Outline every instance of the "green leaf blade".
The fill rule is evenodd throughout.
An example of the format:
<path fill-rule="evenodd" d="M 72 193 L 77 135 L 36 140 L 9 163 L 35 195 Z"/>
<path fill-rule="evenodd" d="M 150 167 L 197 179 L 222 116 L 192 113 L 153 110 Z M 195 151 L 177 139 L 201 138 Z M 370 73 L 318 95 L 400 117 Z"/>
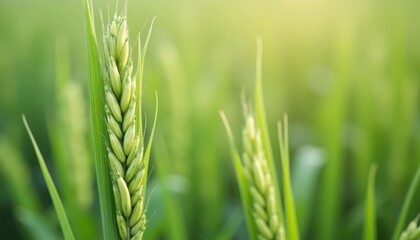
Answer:
<path fill-rule="evenodd" d="M 225 114 L 222 112 L 219 113 L 225 126 L 227 133 L 231 152 L 234 163 L 234 166 L 240 190 L 241 199 L 243 204 L 243 208 L 245 213 L 248 230 L 251 239 L 256 240 L 257 238 L 257 232 L 254 220 L 251 209 L 252 209 L 252 202 L 251 197 L 249 191 L 249 186 L 243 171 L 243 166 L 240 157 L 239 153 L 235 145 L 233 134 L 230 126 Z"/>
<path fill-rule="evenodd" d="M 33 146 L 40 166 L 42 171 L 43 176 L 47 185 L 53 204 L 59 220 L 60 224 L 64 237 L 64 239 L 69 240 L 73 240 L 75 239 L 64 208 L 59 195 L 50 174 L 46 165 L 43 157 L 41 153 L 34 137 L 32 133 L 24 115 L 23 114 L 22 118 L 26 129 L 31 140 Z"/>
<path fill-rule="evenodd" d="M 256 71 L 255 94 L 255 112 L 256 122 L 261 132 L 262 139 L 266 157 L 267 157 L 269 168 L 272 176 L 274 180 L 273 182 L 274 184 L 277 207 L 279 211 L 280 223 L 283 223 L 284 219 L 281 197 L 276 168 L 272 151 L 271 143 L 267 123 L 265 110 L 263 97 L 262 76 L 262 62 L 263 46 L 262 41 L 259 37 L 257 40 L 257 50 Z"/>
<path fill-rule="evenodd" d="M 155 98 L 156 104 L 155 111 L 154 120 L 150 135 L 148 143 L 146 149 L 144 157 L 145 167 L 146 175 L 147 177 L 148 172 L 150 155 L 155 131 L 157 119 L 159 105 L 158 102 L 158 96 L 156 92 L 155 93 Z M 144 189 L 146 189 L 146 181 L 144 184 Z"/>
<path fill-rule="evenodd" d="M 138 38 L 138 65 L 137 72 L 136 76 L 138 84 L 136 91 L 137 91 L 136 95 L 138 96 L 137 103 L 137 119 L 138 119 L 136 128 L 139 129 L 140 139 L 143 139 L 143 134 L 142 113 L 142 90 L 144 82 L 144 78 L 143 76 L 144 70 L 144 66 L 145 58 L 149 42 L 153 28 L 153 25 L 156 18 L 154 17 L 152 20 L 144 46 L 143 48 L 141 45 L 140 35 Z"/>
<path fill-rule="evenodd" d="M 88 54 L 88 64 L 89 92 L 91 111 L 95 158 L 95 163 L 99 197 L 103 234 L 103 238 L 107 240 L 115 239 L 119 238 L 117 227 L 115 212 L 115 205 L 111 189 L 112 189 L 109 167 L 106 160 L 107 159 L 104 141 L 104 136 L 106 136 L 106 131 L 104 123 L 105 116 L 104 111 L 104 101 L 103 90 L 104 88 L 102 78 L 101 67 L 98 49 L 98 44 L 95 32 L 95 27 L 91 0 L 84 0 L 86 20 L 86 31 Z"/>
<path fill-rule="evenodd" d="M 294 198 L 292 188 L 290 173 L 289 147 L 288 140 L 288 122 L 286 114 L 284 117 L 284 128 L 280 122 L 278 124 L 278 133 L 280 148 L 283 181 L 285 212 L 286 232 L 288 239 L 293 240 L 299 240 L 299 236 L 298 223 L 296 213 Z"/>
<path fill-rule="evenodd" d="M 419 166 L 413 179 L 411 183 L 407 194 L 404 201 L 402 209 L 395 228 L 392 240 L 398 240 L 401 233 L 403 231 L 404 225 L 406 221 L 409 209 L 415 193 L 418 188 L 418 187 L 420 180 L 420 166 Z"/>

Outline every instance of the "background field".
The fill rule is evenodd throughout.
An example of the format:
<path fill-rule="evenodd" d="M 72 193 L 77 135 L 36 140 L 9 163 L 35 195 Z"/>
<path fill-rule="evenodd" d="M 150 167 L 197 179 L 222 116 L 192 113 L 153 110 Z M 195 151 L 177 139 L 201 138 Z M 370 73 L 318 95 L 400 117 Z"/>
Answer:
<path fill-rule="evenodd" d="M 155 106 L 154 91 L 159 93 L 159 117 L 151 164 L 148 239 L 246 239 L 247 233 L 243 219 L 238 190 L 225 131 L 219 116 L 220 109 L 225 111 L 237 136 L 241 134 L 242 118 L 240 98 L 242 90 L 252 99 L 255 70 L 256 37 L 261 36 L 264 42 L 263 79 L 267 115 L 275 154 L 278 160 L 276 123 L 285 112 L 289 115 L 292 175 L 300 232 L 303 239 L 360 239 L 363 233 L 364 203 L 369 166 L 375 162 L 378 166 L 376 186 L 378 239 L 390 238 L 409 184 L 420 162 L 420 87 L 420 18 L 418 1 L 393 1 L 261 0 L 204 0 L 200 1 L 184 0 L 130 0 L 128 12 L 130 34 L 133 44 L 139 31 L 145 36 L 152 17 L 157 16 L 146 60 L 144 101 L 146 117 L 150 120 Z M 87 61 L 83 1 L 13 0 L 0 0 L 0 239 L 46 239 L 61 236 L 51 201 L 33 150 L 21 120 L 21 114 L 25 113 L 58 187 L 78 239 L 94 239 L 100 237 L 99 214 L 91 147 L 87 78 Z M 409 213 L 410 220 L 420 212 L 420 190 Z M 94 1 L 96 14 L 101 8 L 107 18 L 107 1 Z M 100 29 L 99 13 L 96 19 L 99 34 Z"/>

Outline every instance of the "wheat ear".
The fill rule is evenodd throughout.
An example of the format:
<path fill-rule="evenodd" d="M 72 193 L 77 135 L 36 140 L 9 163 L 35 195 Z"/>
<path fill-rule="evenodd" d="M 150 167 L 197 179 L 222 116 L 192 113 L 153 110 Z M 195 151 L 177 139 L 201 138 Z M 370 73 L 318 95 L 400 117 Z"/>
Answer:
<path fill-rule="evenodd" d="M 420 226 L 417 225 L 418 220 L 419 222 L 420 215 L 418 215 L 414 220 L 410 222 L 406 230 L 401 234 L 400 239 L 401 240 L 419 240 L 420 238 Z"/>
<path fill-rule="evenodd" d="M 263 148 L 261 133 L 256 125 L 254 117 L 245 106 L 245 119 L 246 123 L 243 132 L 243 142 L 244 150 L 242 159 L 243 165 L 243 171 L 248 183 L 249 189 L 249 193 L 251 197 L 253 219 L 256 227 L 257 237 L 259 239 L 278 239 L 285 240 L 285 232 L 283 224 L 280 223 L 280 218 L 276 203 L 275 190 L 273 180 Z"/>
<path fill-rule="evenodd" d="M 130 54 L 130 47 L 128 37 L 128 28 L 125 14 L 118 16 L 114 16 L 113 20 L 105 27 L 104 34 L 104 54 L 105 58 L 104 65 L 105 97 L 106 103 L 105 107 L 107 128 L 109 136 L 108 158 L 111 171 L 116 209 L 116 215 L 119 233 L 121 239 L 142 239 L 143 234 L 146 226 L 146 220 L 144 204 L 145 195 L 144 191 L 147 178 L 145 167 L 143 141 L 141 131 L 138 126 L 137 111 L 137 99 L 141 97 L 136 95 L 137 78 L 133 77 L 133 63 Z"/>

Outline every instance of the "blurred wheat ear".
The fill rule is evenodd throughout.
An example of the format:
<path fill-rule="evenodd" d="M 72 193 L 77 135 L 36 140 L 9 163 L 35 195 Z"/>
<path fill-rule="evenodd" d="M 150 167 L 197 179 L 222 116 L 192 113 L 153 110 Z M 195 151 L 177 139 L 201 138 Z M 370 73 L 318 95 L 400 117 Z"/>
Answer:
<path fill-rule="evenodd" d="M 262 67 L 262 42 L 258 38 L 257 47 L 257 72 L 255 92 L 255 115 L 249 105 L 244 103 L 245 124 L 242 134 L 243 150 L 242 159 L 235 145 L 233 134 L 225 114 L 221 111 L 221 116 L 227 131 L 236 173 L 248 227 L 249 234 L 251 239 L 287 239 L 299 239 L 298 229 L 290 180 L 289 168 L 287 131 L 283 135 L 280 127 L 280 144 L 282 159 L 283 175 L 287 213 L 286 218 L 289 222 L 285 223 L 284 221 L 281 197 L 277 180 L 276 167 L 272 156 L 270 139 L 267 126 L 264 107 L 262 88 L 261 65 Z M 287 130 L 287 121 L 284 126 Z"/>
<path fill-rule="evenodd" d="M 417 215 L 417 216 L 414 220 L 410 222 L 406 230 L 401 234 L 400 239 L 401 240 L 416 240 L 420 239 L 420 226 L 418 226 L 418 222 L 420 217 L 420 215 Z"/>

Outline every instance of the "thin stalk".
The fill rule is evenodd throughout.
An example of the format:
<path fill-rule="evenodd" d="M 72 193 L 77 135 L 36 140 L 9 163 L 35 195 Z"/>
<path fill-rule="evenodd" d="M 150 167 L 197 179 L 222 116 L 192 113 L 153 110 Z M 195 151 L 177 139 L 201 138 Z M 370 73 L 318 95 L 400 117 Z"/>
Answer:
<path fill-rule="evenodd" d="M 401 233 L 403 229 L 405 222 L 407 219 L 408 212 L 415 193 L 418 188 L 418 187 L 420 180 L 420 166 L 419 166 L 415 175 L 411 183 L 407 194 L 404 201 L 402 209 L 395 228 L 392 240 L 398 240 Z"/>
<path fill-rule="evenodd" d="M 103 85 L 101 69 L 99 58 L 97 36 L 96 38 L 94 19 L 92 8 L 92 2 L 89 0 L 84 0 L 85 7 L 86 27 L 88 54 L 88 65 L 90 106 L 92 119 L 92 123 L 94 146 L 96 172 L 99 196 L 99 200 L 101 213 L 103 236 L 104 240 L 113 240 L 118 238 L 118 236 L 115 209 L 115 205 L 113 200 L 111 178 L 109 174 L 110 170 L 106 160 L 107 156 L 104 144 L 104 137 L 107 134 L 104 123 L 105 116 L 103 108 L 104 104 L 104 98 L 103 93 L 104 85 Z"/>

